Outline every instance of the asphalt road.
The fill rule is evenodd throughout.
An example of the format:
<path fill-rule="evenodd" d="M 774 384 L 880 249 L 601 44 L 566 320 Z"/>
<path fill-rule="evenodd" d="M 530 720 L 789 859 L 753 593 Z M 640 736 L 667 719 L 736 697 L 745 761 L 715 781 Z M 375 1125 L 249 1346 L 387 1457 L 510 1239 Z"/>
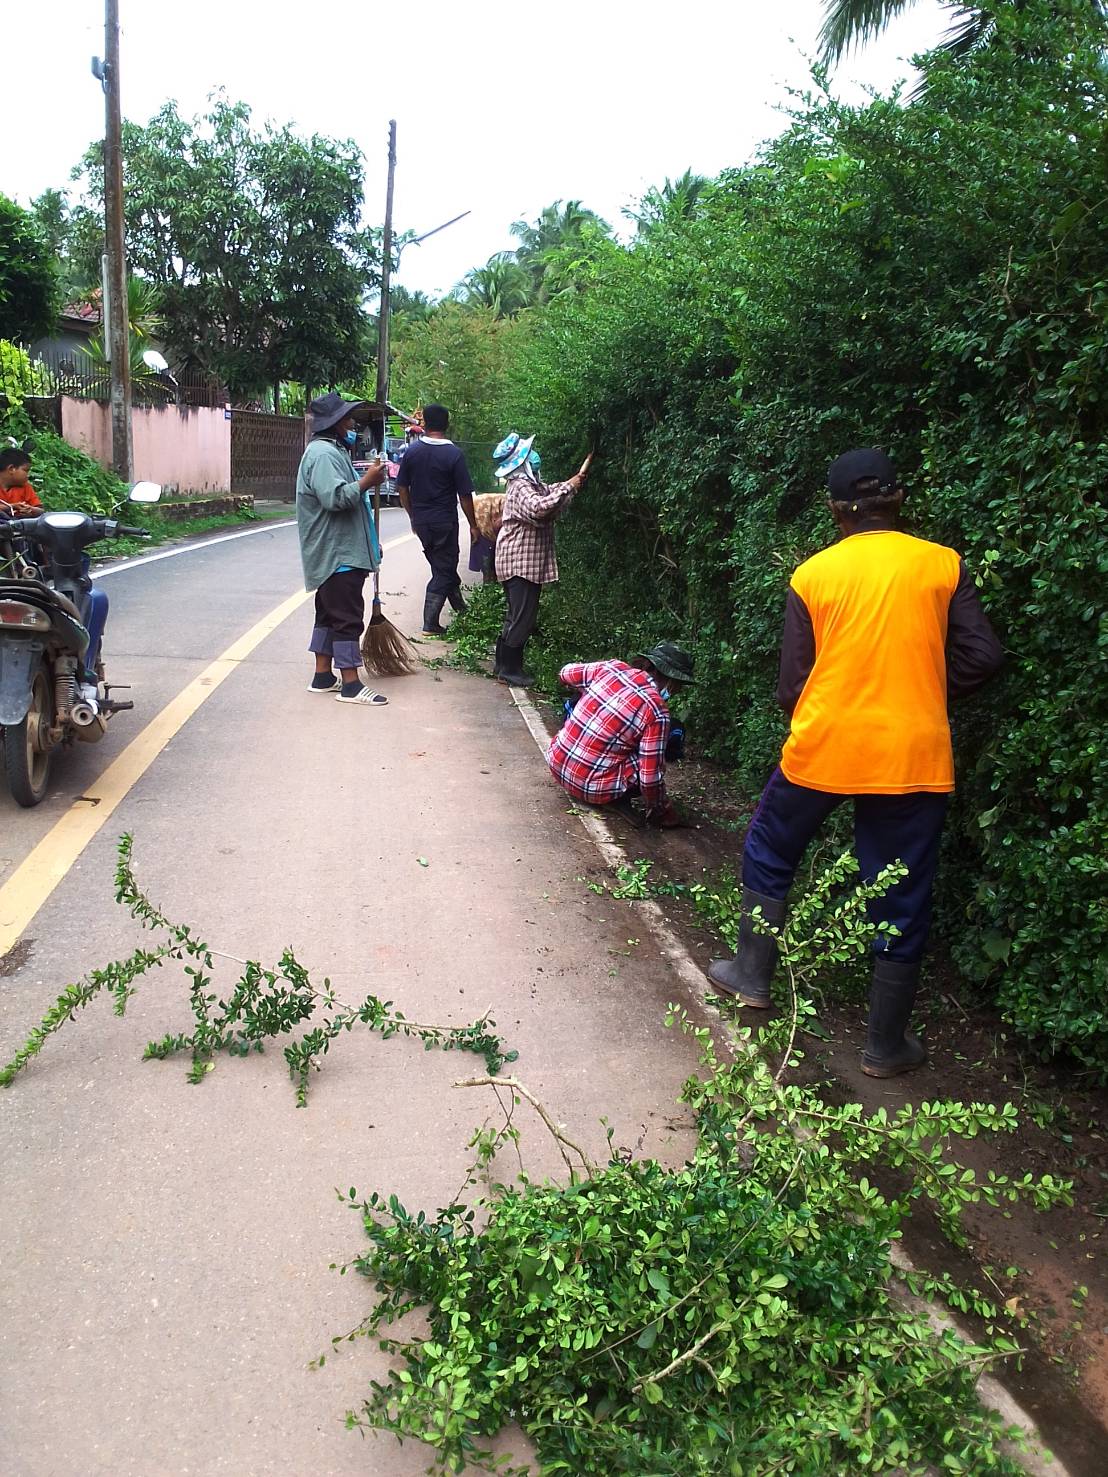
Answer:
<path fill-rule="evenodd" d="M 0 1101 L 2 1315 L 0 1321 L 0 1464 L 7 1477 L 158 1477 L 162 1474 L 418 1474 L 428 1466 L 425 1450 L 345 1432 L 343 1417 L 384 1367 L 378 1350 L 358 1342 L 313 1374 L 306 1364 L 367 1312 L 370 1288 L 328 1270 L 364 1246 L 359 1220 L 336 1201 L 335 1187 L 394 1191 L 412 1208 L 447 1204 L 465 1172 L 469 1133 L 496 1112 L 491 1096 L 451 1089 L 455 1078 L 484 1070 L 479 1058 L 356 1034 L 336 1042 L 304 1110 L 297 1110 L 280 1050 L 220 1063 L 198 1088 L 186 1084 L 184 1061 L 142 1062 L 146 1041 L 189 1026 L 186 979 L 176 965 L 146 979 L 121 1020 L 102 999 L 64 1027 Z M 602 1156 L 606 1115 L 620 1144 L 678 1159 L 689 1141 L 676 1093 L 694 1063 L 689 1045 L 662 1028 L 675 983 L 627 904 L 593 896 L 578 879 L 598 863 L 504 688 L 434 668 L 383 684 L 389 707 L 357 710 L 308 694 L 310 602 L 258 643 L 163 747 L 62 877 L 0 965 L 0 1052 L 6 1060 L 66 983 L 133 949 L 140 932 L 112 900 L 116 838 L 133 832 L 139 879 L 170 917 L 195 924 L 215 948 L 272 961 L 286 944 L 346 1000 L 375 991 L 418 1020 L 466 1023 L 492 1004 L 502 1034 L 520 1055 L 512 1070 Z M 112 680 L 133 683 L 136 712 L 113 719 L 104 743 L 62 757 L 48 803 L 21 812 L 0 785 L 0 927 L 4 885 L 71 808 L 93 806 L 110 762 L 232 643 L 301 587 L 294 529 L 274 529 L 112 574 L 106 658 Z M 409 540 L 388 552 L 382 582 L 387 613 L 405 630 L 416 629 L 425 573 L 418 545 Z M 531 1171 L 556 1173 L 560 1164 L 540 1126 L 524 1118 L 523 1154 Z M 403 513 L 385 512 L 385 543 L 408 532 Z"/>

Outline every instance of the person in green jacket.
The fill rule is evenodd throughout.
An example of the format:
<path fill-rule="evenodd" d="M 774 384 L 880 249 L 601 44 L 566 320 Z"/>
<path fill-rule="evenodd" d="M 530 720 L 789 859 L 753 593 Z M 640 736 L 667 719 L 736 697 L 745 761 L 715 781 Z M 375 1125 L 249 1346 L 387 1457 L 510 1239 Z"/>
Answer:
<path fill-rule="evenodd" d="M 309 648 L 315 657 L 315 672 L 308 691 L 334 694 L 338 702 L 377 706 L 386 705 L 387 698 L 364 685 L 359 676 L 360 644 L 364 623 L 364 584 L 366 577 L 380 566 L 381 552 L 367 494 L 384 480 L 387 468 L 381 460 L 358 479 L 350 456 L 357 439 L 355 413 L 369 409 L 367 402 L 347 402 L 334 391 L 310 402 L 312 436 L 301 460 L 296 483 L 297 524 L 306 590 L 316 590 L 315 623 Z"/>

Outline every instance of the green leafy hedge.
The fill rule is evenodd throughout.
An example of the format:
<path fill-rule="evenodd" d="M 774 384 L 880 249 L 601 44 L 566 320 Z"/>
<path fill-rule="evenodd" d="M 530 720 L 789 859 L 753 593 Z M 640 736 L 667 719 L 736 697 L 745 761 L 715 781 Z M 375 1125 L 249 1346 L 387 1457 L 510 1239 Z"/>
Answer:
<path fill-rule="evenodd" d="M 71 446 L 53 431 L 36 429 L 23 439 L 32 457 L 32 481 L 45 507 L 76 510 L 98 515 L 108 515 L 127 495 L 127 486 L 111 472 L 105 470 L 83 452 Z"/>
<path fill-rule="evenodd" d="M 995 37 L 967 62 L 930 57 L 923 102 L 879 99 L 856 111 L 818 94 L 800 101 L 790 129 L 752 166 L 721 176 L 692 220 L 661 228 L 629 249 L 603 245 L 577 292 L 555 302 L 521 346 L 505 420 L 538 433 L 552 474 L 597 440 L 597 472 L 560 531 L 561 586 L 543 601 L 547 676 L 562 658 L 631 650 L 654 637 L 677 634 L 694 645 L 700 676 L 692 716 L 700 743 L 756 787 L 775 761 L 784 726 L 772 703 L 785 583 L 793 566 L 832 537 L 821 494 L 829 459 L 852 444 L 882 444 L 892 449 L 910 488 L 914 528 L 964 552 L 1011 657 L 1006 675 L 954 716 L 960 787 L 948 834 L 937 934 L 969 977 L 987 984 L 1024 1037 L 1107 1072 L 1108 822 L 1103 735 L 1108 724 L 1105 623 L 1108 336 L 1108 131 L 1103 18 L 1080 0 L 1030 0 L 1025 7 L 997 7 Z"/>

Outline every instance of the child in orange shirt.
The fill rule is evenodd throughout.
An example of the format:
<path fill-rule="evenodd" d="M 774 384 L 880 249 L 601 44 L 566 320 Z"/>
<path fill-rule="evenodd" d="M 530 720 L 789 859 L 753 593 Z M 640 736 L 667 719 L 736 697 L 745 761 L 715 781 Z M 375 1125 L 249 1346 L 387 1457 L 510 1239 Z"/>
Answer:
<path fill-rule="evenodd" d="M 12 516 L 21 517 L 35 516 L 42 511 L 42 504 L 29 480 L 30 458 L 28 453 L 18 448 L 0 451 L 0 502 Z"/>

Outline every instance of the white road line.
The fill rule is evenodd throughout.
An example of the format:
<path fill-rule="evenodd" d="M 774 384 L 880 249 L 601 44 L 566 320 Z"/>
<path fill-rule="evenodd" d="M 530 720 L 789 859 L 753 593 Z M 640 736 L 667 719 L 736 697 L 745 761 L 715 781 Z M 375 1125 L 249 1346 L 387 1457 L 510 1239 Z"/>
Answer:
<path fill-rule="evenodd" d="M 260 526 L 183 544 L 167 550 L 131 557 L 109 565 L 98 567 L 94 566 L 91 572 L 94 580 L 147 564 L 208 548 L 215 545 L 271 531 L 295 526 L 295 519 L 268 521 Z"/>
<path fill-rule="evenodd" d="M 163 551 L 132 557 L 104 567 L 94 567 L 91 572 L 95 580 L 129 569 L 211 547 L 215 545 L 270 531 L 274 529 L 294 526 L 295 520 L 280 520 L 266 523 L 260 527 L 247 529 L 185 544 Z"/>

